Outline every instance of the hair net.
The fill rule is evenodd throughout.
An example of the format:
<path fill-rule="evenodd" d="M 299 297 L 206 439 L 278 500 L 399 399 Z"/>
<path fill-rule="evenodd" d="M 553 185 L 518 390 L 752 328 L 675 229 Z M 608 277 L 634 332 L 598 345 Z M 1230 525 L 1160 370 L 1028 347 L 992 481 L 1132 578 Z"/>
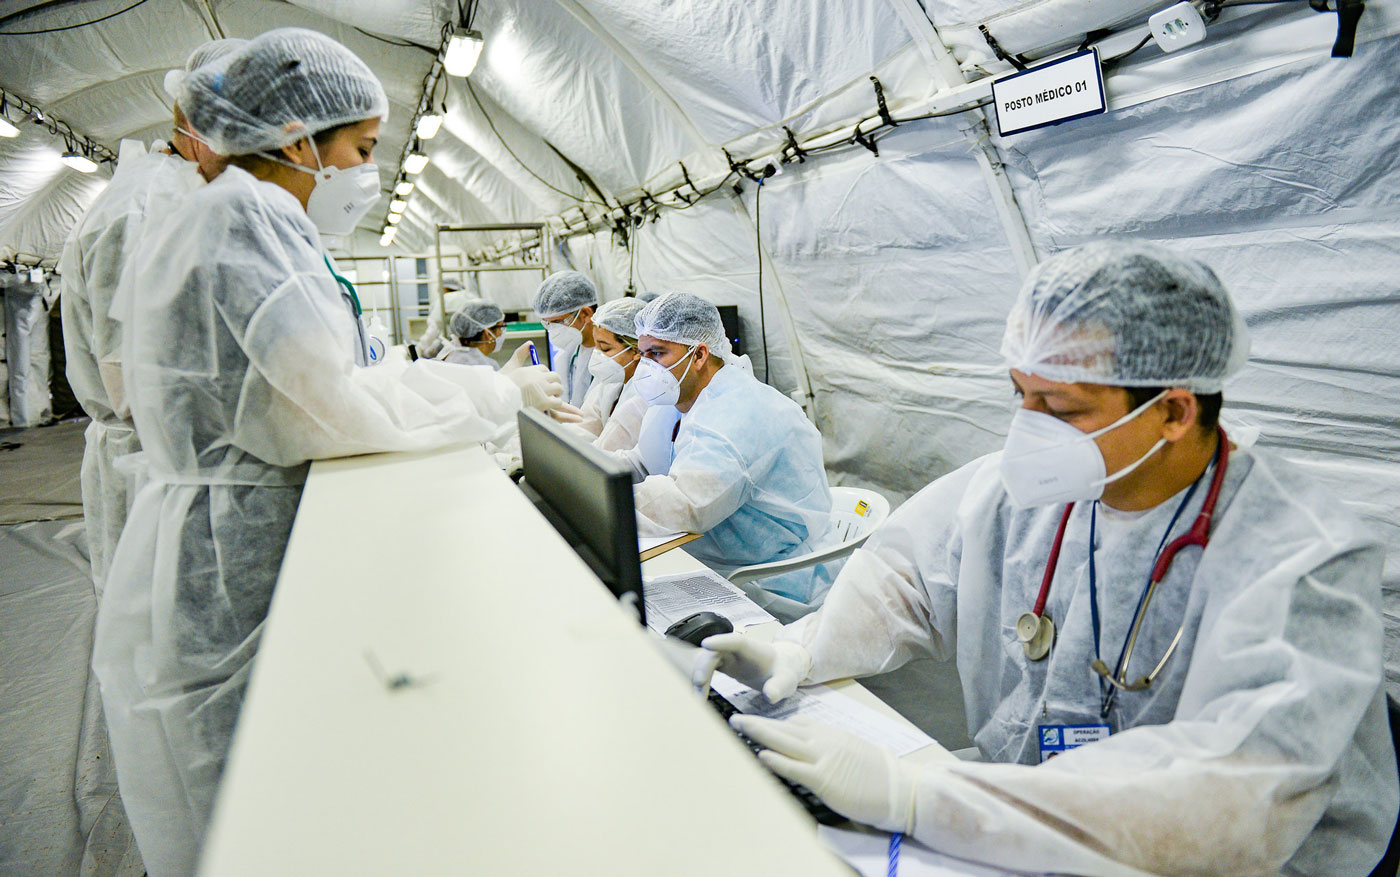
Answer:
<path fill-rule="evenodd" d="M 1160 246 L 1139 242 L 1105 242 L 1087 244 L 1061 252 L 1038 265 L 1026 280 L 1009 315 L 1001 349 L 1009 367 L 1054 381 L 1091 383 L 1131 387 L 1152 386 L 1182 387 L 1197 393 L 1218 393 L 1225 379 L 1239 370 L 1248 357 L 1248 335 L 1243 321 L 1216 275 L 1205 264 Z"/>
<path fill-rule="evenodd" d="M 459 338 L 472 338 L 504 320 L 504 313 L 495 303 L 481 299 L 475 299 L 467 302 L 452 315 L 449 326 L 451 333 Z"/>
<path fill-rule="evenodd" d="M 187 74 L 230 54 L 248 44 L 249 40 L 238 38 L 223 38 L 206 42 L 195 49 L 188 57 L 183 69 L 173 69 L 167 72 L 164 79 L 164 89 L 173 98 L 178 98 L 178 91 Z"/>
<path fill-rule="evenodd" d="M 717 307 L 692 293 L 665 293 L 648 304 L 638 313 L 635 321 L 636 333 L 688 346 L 704 344 L 715 354 L 727 361 L 733 356 Z"/>
<path fill-rule="evenodd" d="M 444 280 L 442 284 L 443 289 L 447 291 L 457 291 L 465 289 L 465 286 L 462 281 L 450 278 Z"/>
<path fill-rule="evenodd" d="M 549 318 L 572 312 L 586 306 L 597 306 L 599 301 L 597 290 L 593 283 L 581 272 L 567 270 L 553 273 L 543 281 L 534 297 L 534 308 L 540 318 Z"/>
<path fill-rule="evenodd" d="M 623 298 L 603 303 L 596 311 L 592 320 L 594 326 L 603 328 L 622 339 L 627 339 L 635 343 L 637 336 L 635 325 L 635 317 L 645 308 L 646 303 L 634 298 Z"/>
<path fill-rule="evenodd" d="M 306 29 L 288 28 L 269 31 L 250 41 L 244 48 L 186 75 L 177 97 L 192 125 L 209 141 L 212 150 L 225 155 L 240 155 L 273 150 L 337 126 L 375 118 L 387 119 L 388 101 L 382 85 L 368 66 L 346 47 L 326 36 Z"/>

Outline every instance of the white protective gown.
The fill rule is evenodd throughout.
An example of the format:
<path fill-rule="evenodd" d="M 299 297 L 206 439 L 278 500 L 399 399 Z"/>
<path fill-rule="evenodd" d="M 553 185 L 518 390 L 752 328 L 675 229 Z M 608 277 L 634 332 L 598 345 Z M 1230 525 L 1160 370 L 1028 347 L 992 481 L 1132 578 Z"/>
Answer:
<path fill-rule="evenodd" d="M 124 376 L 133 416 L 143 444 L 142 483 L 112 564 L 97 624 L 94 665 L 99 675 L 121 790 L 145 862 L 152 877 L 192 873 L 310 461 L 371 451 L 416 450 L 490 437 L 513 418 L 521 397 L 510 381 L 488 370 L 460 368 L 433 362 L 356 368 L 348 342 L 357 330 L 323 258 L 319 236 L 293 195 L 231 167 L 143 237 L 132 274 L 138 290 L 124 334 Z"/>
<path fill-rule="evenodd" d="M 451 364 L 481 366 L 489 368 L 493 371 L 498 371 L 501 365 L 476 348 L 453 343 L 438 354 L 437 359 Z"/>
<path fill-rule="evenodd" d="M 587 364 L 595 348 L 579 346 L 553 349 L 551 369 L 559 375 L 564 385 L 564 399 L 567 403 L 576 407 L 581 407 L 593 378 Z"/>
<path fill-rule="evenodd" d="M 580 407 L 582 419 L 577 426 L 588 432 L 591 440 L 598 438 L 612 415 L 613 410 L 619 400 L 625 384 L 622 379 L 602 381 L 595 378 L 591 382 Z"/>
<path fill-rule="evenodd" d="M 1181 551 L 1148 608 L 1128 675 L 1134 679 L 1154 667 L 1184 620 L 1182 644 L 1148 690 L 1120 693 L 1109 717 L 1114 735 L 1039 764 L 1038 725 L 1097 724 L 1100 715 L 1088 583 L 1089 502 L 1075 506 L 1046 609 L 1059 631 L 1049 658 L 1031 663 L 1015 637 L 1016 618 L 1033 607 L 1063 506 L 1013 509 L 999 479 L 999 453 L 984 457 L 933 483 L 904 504 L 848 562 L 820 611 L 785 628 L 778 637 L 803 643 L 814 657 L 811 681 L 884 673 L 923 653 L 958 662 L 970 732 L 985 761 L 922 767 L 912 830 L 918 839 L 940 850 L 1020 870 L 1116 875 L 1134 868 L 1160 874 L 1368 874 L 1388 843 L 1400 796 L 1381 680 L 1380 549 L 1348 512 L 1294 466 L 1259 451 L 1236 450 L 1230 456 L 1207 550 Z M 1104 660 L 1113 667 L 1166 527 L 1181 496 L 1138 515 L 1098 514 L 1096 567 Z M 1189 528 L 1204 501 L 1209 472 L 1172 531 L 1173 538 Z"/>
<path fill-rule="evenodd" d="M 831 497 L 823 463 L 821 436 L 796 404 L 774 388 L 762 384 L 736 363 L 719 369 L 675 430 L 675 409 L 665 407 L 648 414 L 636 447 L 622 454 L 644 478 L 635 488 L 639 535 L 652 536 L 676 532 L 705 534 L 685 547 L 697 559 L 724 575 L 740 567 L 803 555 L 825 545 L 831 526 Z M 760 581 L 764 589 L 809 606 L 818 605 L 831 581 L 831 571 L 821 565 Z"/>
<path fill-rule="evenodd" d="M 127 476 L 114 470 L 114 459 L 140 450 L 122 384 L 120 324 L 109 315 L 124 266 L 132 255 L 150 205 L 162 216 L 178 200 L 204 184 L 195 164 L 176 156 L 153 152 L 124 159 L 110 183 L 77 224 L 67 240 L 60 262 L 61 297 L 68 380 L 91 422 L 85 432 L 85 446 L 80 478 L 94 585 L 100 598 L 108 565 L 126 518 L 129 501 Z"/>
<path fill-rule="evenodd" d="M 604 451 L 619 452 L 631 449 L 636 445 L 644 417 L 651 406 L 637 393 L 635 385 L 636 375 L 625 383 L 619 396 L 594 445 Z"/>

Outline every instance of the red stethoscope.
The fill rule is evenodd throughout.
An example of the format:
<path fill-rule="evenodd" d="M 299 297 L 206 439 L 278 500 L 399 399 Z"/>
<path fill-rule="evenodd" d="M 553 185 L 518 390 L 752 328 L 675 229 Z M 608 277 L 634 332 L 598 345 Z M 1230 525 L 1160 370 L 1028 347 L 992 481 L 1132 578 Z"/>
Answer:
<path fill-rule="evenodd" d="M 1090 666 L 1113 689 L 1141 690 L 1147 688 L 1169 659 L 1183 635 L 1184 625 L 1178 630 L 1166 653 L 1150 673 L 1134 681 L 1126 680 L 1126 670 L 1147 608 L 1158 584 L 1165 578 L 1176 555 L 1184 548 L 1196 546 L 1204 550 L 1208 544 L 1210 524 L 1227 470 L 1229 441 L 1223 428 L 1217 427 L 1219 443 L 1215 458 L 1216 468 L 1200 513 L 1188 532 L 1160 548 L 1115 670 L 1111 672 L 1103 661 L 1096 656 Z M 1031 612 L 1023 613 L 1017 620 L 1017 635 L 1028 658 L 1036 662 L 1047 657 L 1055 637 L 1055 623 L 1044 613 L 1067 526 L 1075 503 L 1066 506 L 1059 523 L 1035 605 Z M 1195 489 L 1194 485 L 1175 514 L 1181 513 Z M 1097 653 L 1097 611 L 1095 607 L 1095 636 Z M 1169 534 L 1177 519 L 1175 515 L 1167 530 Z M 1112 703 L 1109 695 L 1105 709 Z"/>

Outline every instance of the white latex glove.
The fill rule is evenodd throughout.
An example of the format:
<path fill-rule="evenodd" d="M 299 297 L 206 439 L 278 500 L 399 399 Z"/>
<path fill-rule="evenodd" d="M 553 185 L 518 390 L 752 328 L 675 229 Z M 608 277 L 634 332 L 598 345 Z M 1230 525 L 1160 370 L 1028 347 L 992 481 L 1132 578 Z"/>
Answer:
<path fill-rule="evenodd" d="M 755 689 L 760 689 L 770 702 L 776 702 L 793 694 L 800 683 L 806 678 L 812 667 L 812 657 L 802 645 L 790 642 L 763 642 L 738 633 L 712 635 L 701 642 L 702 647 L 718 653 L 720 657 L 718 670 Z"/>
<path fill-rule="evenodd" d="M 759 753 L 760 760 L 772 771 L 811 790 L 833 809 L 850 819 L 888 831 L 909 833 L 913 829 L 914 806 L 917 774 L 913 767 L 900 763 L 890 750 L 864 741 L 841 730 L 801 719 L 779 720 L 736 714 L 730 720 L 732 726 L 767 748 Z"/>
<path fill-rule="evenodd" d="M 531 364 L 530 351 L 533 346 L 533 342 L 528 341 L 519 346 L 514 352 L 507 362 L 498 370 L 502 374 L 508 374 Z"/>

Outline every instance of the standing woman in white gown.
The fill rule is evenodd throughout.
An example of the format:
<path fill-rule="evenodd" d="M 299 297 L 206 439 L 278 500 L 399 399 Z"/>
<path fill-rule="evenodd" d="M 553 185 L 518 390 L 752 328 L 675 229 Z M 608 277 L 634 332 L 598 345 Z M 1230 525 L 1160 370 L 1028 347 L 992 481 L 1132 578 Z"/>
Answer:
<path fill-rule="evenodd" d="M 431 362 L 363 369 L 354 362 L 360 332 L 327 262 L 320 235 L 350 232 L 382 193 L 372 154 L 389 104 L 379 80 L 357 56 L 328 37 L 304 29 L 265 32 L 243 49 L 187 76 L 178 98 L 196 131 L 231 164 L 217 180 L 192 192 L 163 221 L 149 223 L 124 284 L 133 283 L 124 335 L 123 377 L 142 447 L 141 486 L 113 559 L 97 624 L 94 653 L 121 791 L 145 864 L 152 877 L 192 874 L 311 459 L 374 451 L 420 449 L 493 437 L 523 403 L 558 408 L 559 380 L 540 367 L 516 369 L 510 375 Z"/>

